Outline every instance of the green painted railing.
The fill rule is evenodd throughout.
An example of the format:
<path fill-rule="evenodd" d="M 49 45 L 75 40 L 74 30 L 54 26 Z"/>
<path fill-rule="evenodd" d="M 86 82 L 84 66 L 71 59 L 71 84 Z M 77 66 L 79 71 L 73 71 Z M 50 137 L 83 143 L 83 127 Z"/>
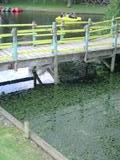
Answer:
<path fill-rule="evenodd" d="M 55 22 L 54 21 L 52 25 L 39 25 L 34 22 L 30 24 L 2 24 L 1 23 L 0 28 L 8 28 L 13 31 L 6 33 L 1 33 L 0 36 L 1 41 L 0 45 L 0 49 L 4 49 L 11 48 L 12 50 L 12 56 L 14 61 L 17 61 L 18 56 L 18 52 L 17 51 L 19 46 L 30 45 L 36 46 L 37 45 L 44 45 L 49 44 L 53 47 L 51 47 L 51 52 L 55 54 L 57 54 L 58 46 L 60 44 L 76 42 L 84 42 L 84 44 L 83 49 L 79 49 L 86 52 L 85 53 L 85 61 L 87 61 L 87 58 L 89 50 L 101 46 L 99 45 L 105 46 L 107 46 L 111 44 L 107 42 L 102 44 L 102 43 L 99 44 L 99 41 L 94 44 L 91 43 L 97 39 L 108 38 L 112 37 L 112 43 L 111 45 L 116 49 L 119 44 L 118 43 L 118 32 L 120 28 L 119 21 L 120 21 L 120 17 L 116 17 L 115 19 L 114 17 L 110 20 L 109 20 L 98 22 L 92 22 L 90 18 L 88 21 L 72 22 L 66 22 L 62 21 L 60 25 Z M 9 42 L 4 42 L 3 44 L 2 39 L 7 39 L 5 38 L 9 39 Z"/>

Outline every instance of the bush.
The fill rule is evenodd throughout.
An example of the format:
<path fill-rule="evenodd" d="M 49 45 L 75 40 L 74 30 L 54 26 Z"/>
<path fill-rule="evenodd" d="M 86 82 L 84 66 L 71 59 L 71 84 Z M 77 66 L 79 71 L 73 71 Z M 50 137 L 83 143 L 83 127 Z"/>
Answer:
<path fill-rule="evenodd" d="M 112 19 L 110 18 L 114 16 L 115 17 L 119 17 L 120 15 L 120 0 L 111 0 L 109 5 L 108 6 L 108 7 L 106 14 L 106 18 L 108 19 Z"/>

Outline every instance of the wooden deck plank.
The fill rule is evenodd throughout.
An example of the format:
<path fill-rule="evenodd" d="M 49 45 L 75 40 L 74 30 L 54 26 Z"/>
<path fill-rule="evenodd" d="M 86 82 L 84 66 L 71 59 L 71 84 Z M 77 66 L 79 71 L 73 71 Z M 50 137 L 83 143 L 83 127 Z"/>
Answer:
<path fill-rule="evenodd" d="M 19 46 L 18 49 L 18 61 L 21 60 L 23 60 L 36 59 L 53 57 L 52 49 L 51 44 L 49 45 L 38 45 L 34 47 L 35 46 Z M 78 42 L 63 44 L 59 44 L 58 47 L 58 55 L 67 55 L 77 53 L 85 52 L 84 49 L 84 42 L 82 41 Z M 89 41 L 91 42 L 88 44 L 93 46 L 89 46 L 89 51 L 96 51 L 108 49 L 113 47 L 112 45 L 113 41 L 112 37 L 107 38 L 94 40 Z M 6 49 L 0 50 L 0 63 L 6 62 L 12 59 L 12 50 L 13 49 L 10 48 Z M 108 42 L 106 43 L 109 43 L 105 46 L 104 47 L 104 43 Z M 119 36 L 119 40 L 120 42 L 120 38 Z"/>

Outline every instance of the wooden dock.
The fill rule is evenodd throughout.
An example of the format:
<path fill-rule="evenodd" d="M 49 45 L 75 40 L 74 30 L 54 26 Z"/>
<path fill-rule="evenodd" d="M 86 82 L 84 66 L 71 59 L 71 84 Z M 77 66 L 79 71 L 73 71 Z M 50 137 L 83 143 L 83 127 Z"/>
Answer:
<path fill-rule="evenodd" d="M 38 46 L 26 46 L 18 47 L 17 54 L 18 52 L 17 67 L 20 68 L 27 67 L 31 67 L 37 65 L 41 66 L 48 65 L 53 65 L 54 53 L 52 53 L 52 46 L 50 45 L 40 45 Z M 77 61 L 75 60 L 84 61 L 85 53 L 86 53 L 84 49 L 84 42 L 80 41 L 82 42 L 77 42 L 66 44 L 60 44 L 58 47 L 57 54 L 58 58 L 58 62 Z M 112 42 L 112 38 L 104 38 L 102 39 L 97 39 L 89 43 L 94 47 L 92 47 L 90 48 L 88 54 L 88 60 L 90 60 L 95 61 L 98 57 L 98 59 L 102 58 L 106 58 L 111 57 L 114 51 L 114 48 Z M 11 56 L 12 48 L 10 48 L 6 49 L 0 50 L 0 70 L 6 70 L 12 67 L 16 61 L 14 61 L 12 55 Z M 118 45 L 117 50 L 117 54 L 120 54 L 120 45 Z M 105 47 L 103 44 L 107 42 L 108 43 Z"/>
<path fill-rule="evenodd" d="M 62 62 L 73 61 L 79 61 L 87 63 L 96 62 L 101 62 L 105 64 L 112 71 L 114 71 L 115 61 L 116 54 L 120 54 L 120 42 L 119 29 L 120 31 L 119 22 L 119 17 L 115 18 L 109 20 L 92 24 L 91 20 L 89 19 L 87 24 L 85 24 L 84 28 L 80 29 L 66 29 L 62 26 L 57 26 L 54 21 L 52 26 L 42 26 L 39 30 L 32 22 L 32 29 L 27 30 L 23 30 L 17 31 L 14 24 L 14 27 L 12 33 L 2 34 L 0 38 L 7 37 L 13 37 L 13 41 L 9 43 L 4 43 L 0 45 L 0 71 L 10 69 L 16 68 L 29 67 L 31 71 L 36 65 L 36 70 L 42 69 L 42 72 L 46 71 L 49 68 L 53 73 L 56 84 L 58 80 L 58 64 Z M 32 41 L 27 41 L 19 42 L 18 39 L 19 36 L 28 36 L 32 36 Z M 65 35 L 67 33 L 76 33 L 82 33 L 84 36 L 78 36 L 66 38 Z M 51 36 L 51 38 L 46 40 L 39 40 L 35 37 L 39 36 Z M 106 58 L 111 58 L 111 62 L 109 65 L 106 61 Z M 111 26 L 107 25 L 111 23 Z M 7 27 L 4 24 L 3 27 Z M 58 38 L 59 35 L 59 40 Z"/>

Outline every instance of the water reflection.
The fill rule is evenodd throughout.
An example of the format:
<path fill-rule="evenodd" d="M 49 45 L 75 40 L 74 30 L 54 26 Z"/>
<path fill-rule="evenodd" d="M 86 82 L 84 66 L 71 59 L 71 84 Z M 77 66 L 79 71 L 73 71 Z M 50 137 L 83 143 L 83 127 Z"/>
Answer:
<path fill-rule="evenodd" d="M 32 77 L 32 74 L 30 73 L 28 68 L 21 68 L 16 71 L 14 70 L 10 70 L 2 71 L 0 73 L 0 96 L 3 93 L 7 94 L 8 93 L 16 92 L 17 91 L 26 90 L 34 87 L 33 84 L 33 80 L 28 81 L 26 82 L 22 82 L 11 84 L 12 81 L 17 80 L 23 79 L 27 78 Z M 50 73 L 46 71 L 46 72 L 39 76 L 40 79 L 43 84 L 49 84 L 54 83 L 54 79 L 53 78 L 50 74 Z M 10 82 L 6 85 L 4 85 L 2 86 L 3 81 L 4 83 L 6 82 Z"/>
<path fill-rule="evenodd" d="M 50 12 L 32 11 L 25 11 L 19 14 L 15 14 L 8 12 L 1 13 L 2 20 L 4 20 L 1 22 L 6 24 L 13 23 L 32 23 L 33 20 L 37 22 L 35 23 L 42 24 L 52 24 L 52 22 L 56 20 L 54 19 L 61 14 L 59 13 Z M 90 18 L 94 21 L 98 21 L 102 19 L 103 15 L 99 15 L 85 14 L 77 14 L 77 15 L 82 17 L 82 20 L 88 20 L 88 18 Z"/>

